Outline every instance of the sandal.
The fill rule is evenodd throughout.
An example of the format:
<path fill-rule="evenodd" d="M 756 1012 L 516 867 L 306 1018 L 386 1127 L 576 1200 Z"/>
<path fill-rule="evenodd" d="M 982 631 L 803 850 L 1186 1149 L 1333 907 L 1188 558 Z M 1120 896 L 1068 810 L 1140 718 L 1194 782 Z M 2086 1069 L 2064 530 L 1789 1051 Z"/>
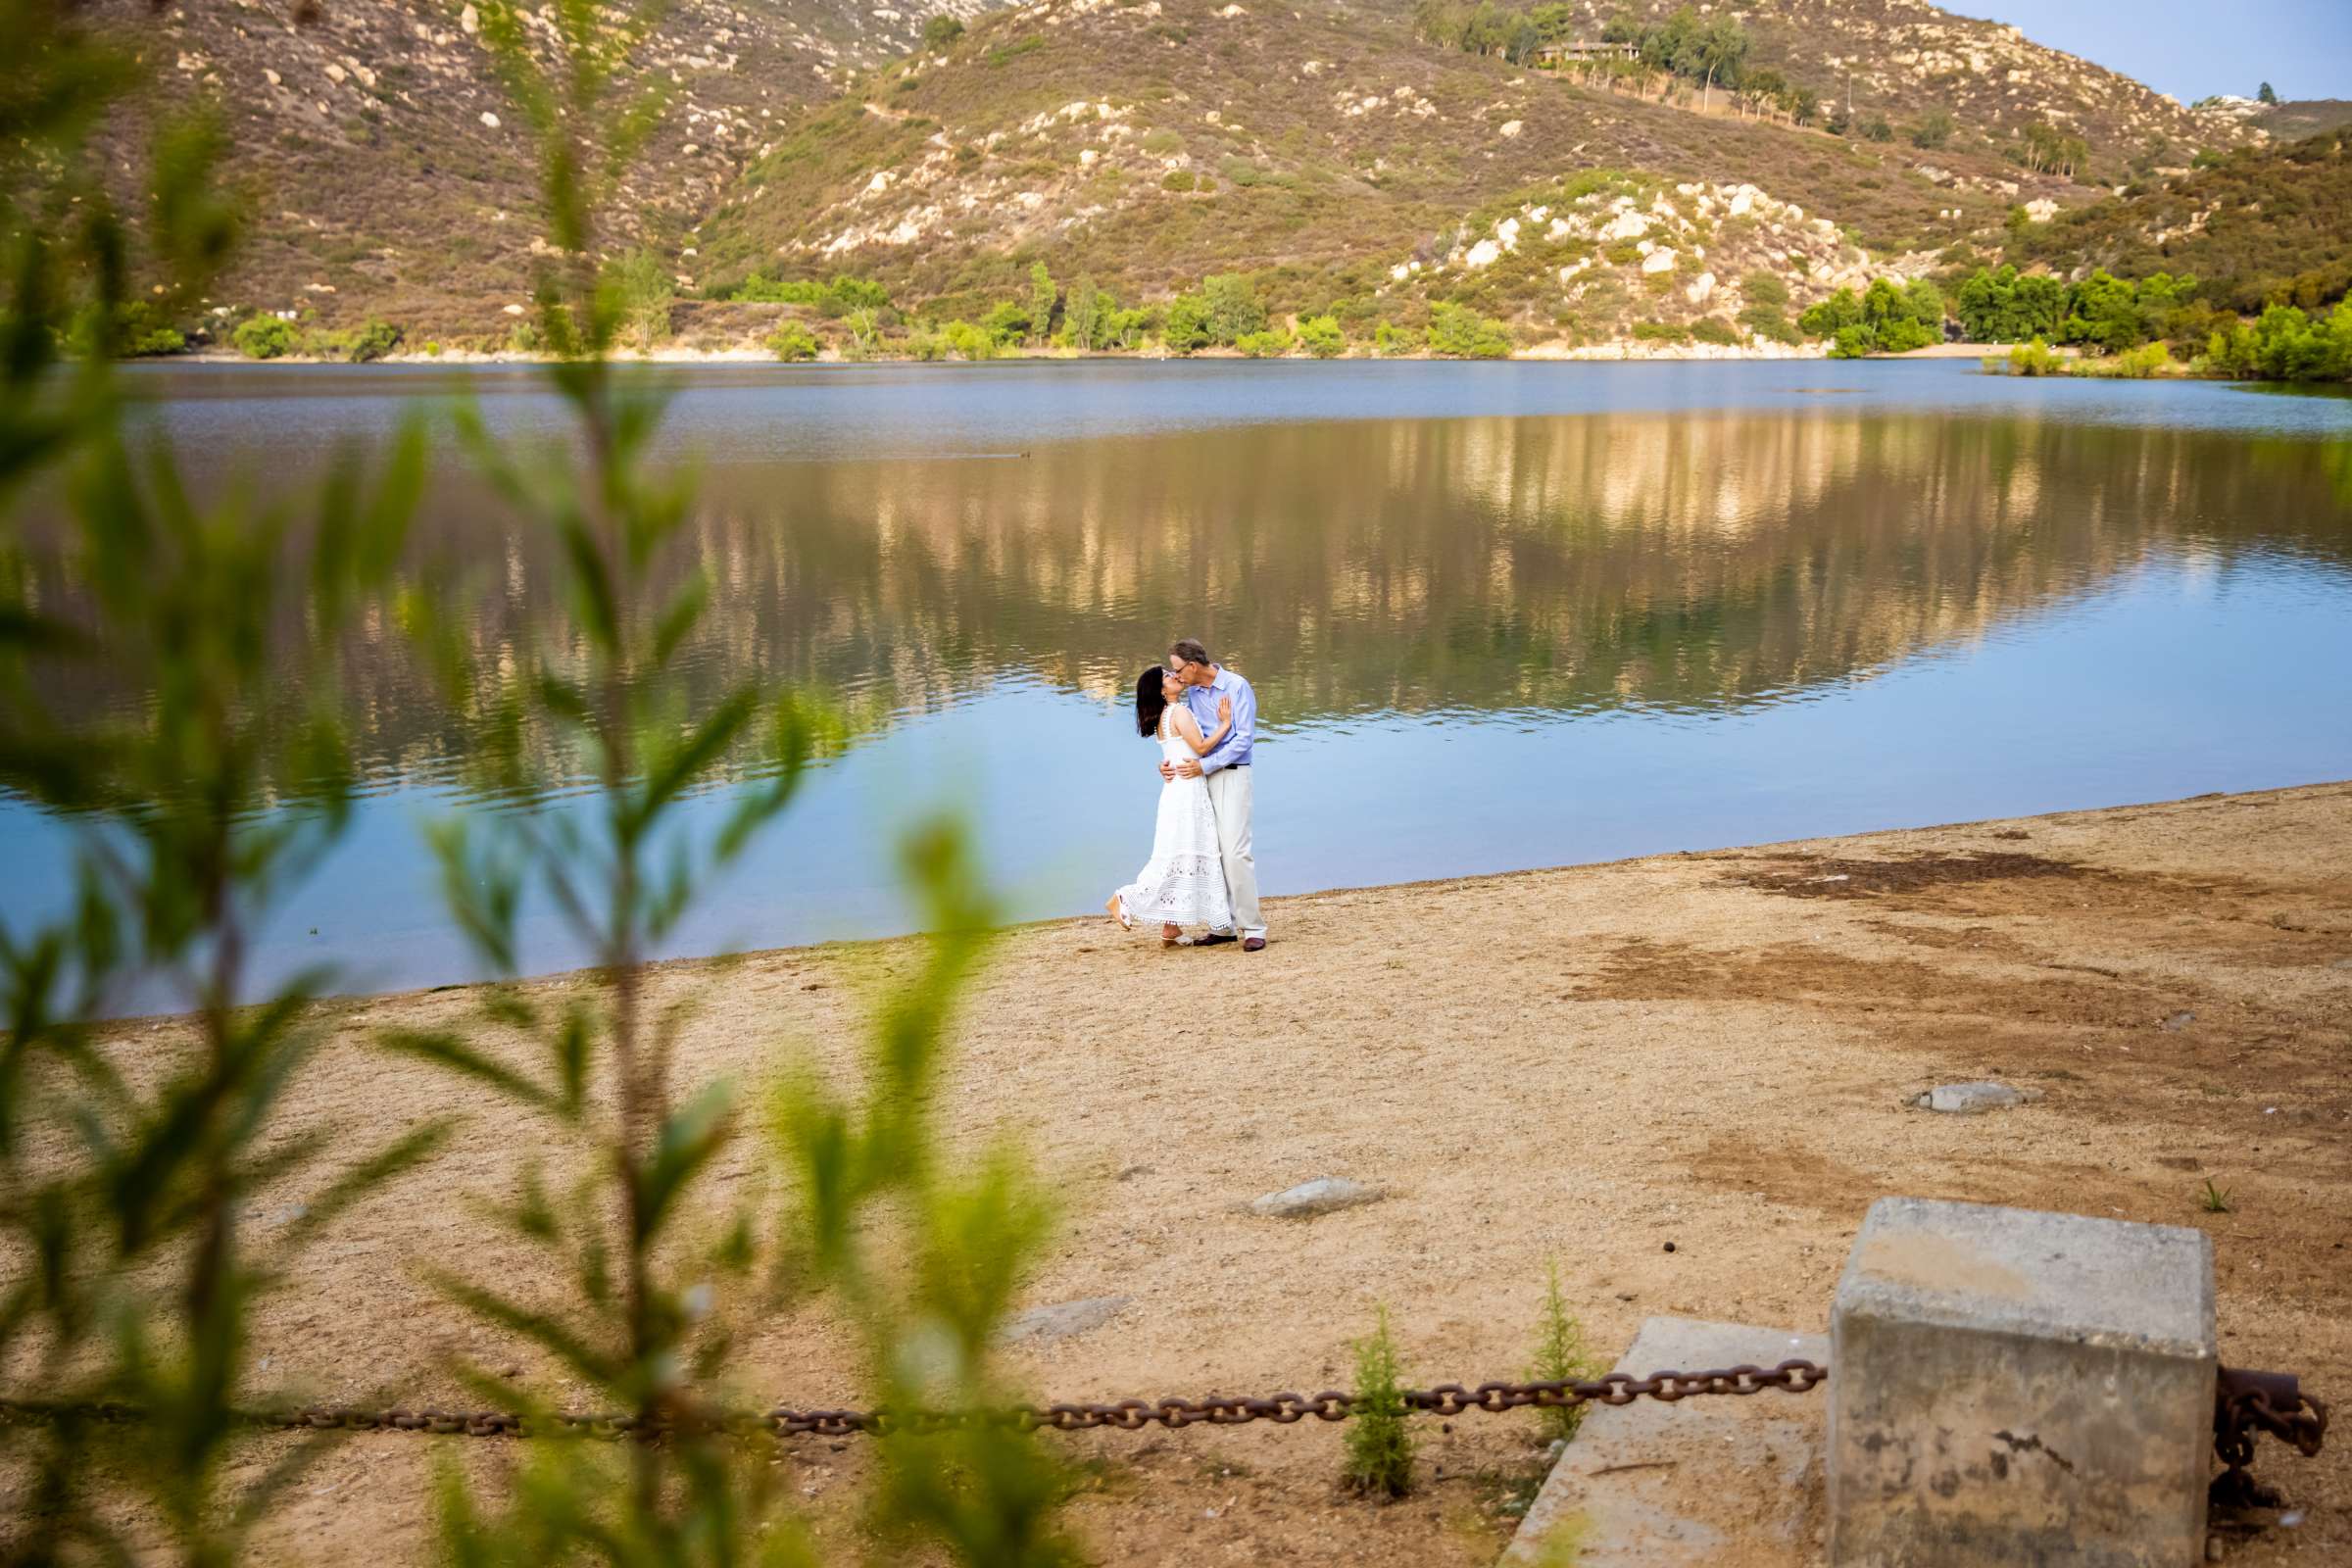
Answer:
<path fill-rule="evenodd" d="M 1125 909 L 1118 895 L 1114 893 L 1106 902 L 1105 908 L 1110 917 L 1124 929 L 1132 930 L 1134 924 L 1132 916 Z"/>

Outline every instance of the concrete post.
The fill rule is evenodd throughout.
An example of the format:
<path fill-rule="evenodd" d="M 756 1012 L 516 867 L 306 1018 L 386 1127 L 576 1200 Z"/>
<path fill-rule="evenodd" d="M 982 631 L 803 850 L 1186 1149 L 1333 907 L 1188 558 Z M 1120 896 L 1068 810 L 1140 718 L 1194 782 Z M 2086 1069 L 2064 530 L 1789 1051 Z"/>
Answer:
<path fill-rule="evenodd" d="M 2183 1568 L 2202 1560 L 2217 1348 L 2211 1244 L 2201 1231 L 1924 1200 L 1883 1199 L 1869 1210 L 1838 1289 L 1833 1310 L 1828 1489 L 1832 1568 L 1955 1568 L 1990 1564 L 2078 1568 Z"/>

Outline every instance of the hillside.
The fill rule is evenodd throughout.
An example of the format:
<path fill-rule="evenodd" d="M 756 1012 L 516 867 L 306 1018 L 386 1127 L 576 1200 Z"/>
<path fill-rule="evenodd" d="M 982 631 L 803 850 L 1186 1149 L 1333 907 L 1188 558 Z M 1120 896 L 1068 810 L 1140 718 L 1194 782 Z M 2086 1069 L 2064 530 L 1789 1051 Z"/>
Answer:
<path fill-rule="evenodd" d="M 1456 298 L 1528 323 L 1603 336 L 1636 320 L 1739 315 L 1735 278 L 1756 270 L 1783 275 L 1795 302 L 1864 278 L 1865 252 L 1917 271 L 1946 246 L 1996 226 L 2017 203 L 2088 199 L 2065 180 L 2030 175 L 1988 152 L 1873 143 L 1749 118 L 1702 115 L 1429 44 L 1395 8 L 1316 0 L 1276 10 L 1200 0 L 1047 0 L 976 23 L 955 48 L 877 72 L 748 169 L 741 198 L 718 208 L 695 237 L 707 282 L 745 274 L 858 272 L 944 314 L 975 314 L 1016 289 L 1032 257 L 1065 278 L 1087 273 L 1124 299 L 1165 296 L 1218 270 L 1255 271 L 1277 312 L 1348 303 L 1409 322 L 1430 297 Z"/>
<path fill-rule="evenodd" d="M 2236 95 L 2223 95 L 2199 102 L 2198 111 L 2228 116 L 2250 129 L 2280 141 L 2298 140 L 2352 124 L 2352 99 L 2282 100 L 2271 103 Z"/>
<path fill-rule="evenodd" d="M 254 220 L 232 284 L 236 308 L 312 311 L 330 321 L 373 314 L 426 325 L 466 319 L 489 329 L 504 304 L 526 297 L 536 226 L 534 149 L 481 47 L 475 6 L 388 0 L 250 0 L 159 10 L 140 0 L 98 0 L 89 15 L 124 39 L 150 72 L 149 105 L 208 96 L 221 107 L 232 150 L 227 173 L 251 194 Z M 838 78 L 909 48 L 932 12 L 978 9 L 976 0 L 907 0 L 876 11 L 850 0 L 672 0 L 640 68 L 671 85 L 670 111 L 615 217 L 618 243 L 646 238 L 667 249 L 807 105 L 831 98 Z M 118 134 L 118 159 L 126 174 L 137 167 L 135 123 Z"/>
<path fill-rule="evenodd" d="M 1919 0 L 1756 0 L 1725 9 L 1752 38 L 1749 67 L 1772 69 L 1818 93 L 1826 112 L 1847 110 L 1856 128 L 1883 118 L 1899 136 L 1918 127 L 1936 110 L 1952 117 L 1952 145 L 2023 155 L 2026 134 L 2035 125 L 2084 139 L 2091 157 L 2085 177 L 2119 184 L 2129 170 L 2160 164 L 2186 165 L 2197 149 L 2250 139 L 2249 129 L 2230 114 L 2191 110 L 2130 77 L 2026 38 L 2016 26 L 1965 17 Z M 1582 35 L 1594 38 L 1621 12 L 1654 23 L 1682 5 L 1685 0 L 1574 0 L 1569 9 L 1583 21 Z"/>
<path fill-rule="evenodd" d="M 2290 144 L 2239 150 L 2210 168 L 2134 186 L 2115 200 L 2070 213 L 2026 231 L 2013 248 L 2019 262 L 2036 262 L 2073 276 L 2098 266 L 2131 278 L 2164 270 L 2200 279 L 2202 299 L 2225 308 L 2250 313 L 2280 297 L 2309 309 L 2342 298 L 2352 283 L 2352 126 Z"/>
<path fill-rule="evenodd" d="M 1065 280 L 1088 275 L 1127 303 L 1164 298 L 1214 272 L 1249 271 L 1276 313 L 1336 308 L 1359 330 L 1380 319 L 1414 328 L 1441 300 L 1509 318 L 1526 340 L 1603 341 L 1648 326 L 1722 333 L 1757 306 L 1759 323 L 1882 271 L 1909 275 L 2001 245 L 2002 220 L 2022 205 L 2038 217 L 2097 200 L 2102 180 L 2162 179 L 2198 150 L 2261 136 L 2231 114 L 2189 111 L 2125 78 L 1984 24 L 1905 0 L 1762 0 L 1742 13 L 1751 60 L 1854 110 L 1847 136 L 1683 81 L 1611 82 L 1446 48 L 1415 28 L 1412 0 L 1047 0 L 1001 12 L 978 0 L 865 7 L 849 0 L 676 0 L 641 69 L 671 85 L 671 113 L 615 213 L 610 246 L 649 245 L 691 295 L 746 277 L 871 276 L 923 317 L 976 316 L 1019 291 L 1035 259 Z M 338 0 L 300 24 L 295 0 L 152 13 L 134 0 L 99 0 L 98 14 L 139 43 L 165 99 L 208 91 L 224 105 L 235 175 L 255 194 L 253 234 L 217 311 L 293 311 L 330 327 L 375 315 L 451 343 L 501 344 L 539 249 L 529 142 L 491 74 L 467 5 L 419 12 L 399 0 Z M 684 306 L 678 322 L 701 347 L 748 340 L 777 310 Z M 2086 146 L 2075 178 L 2025 153 L 2028 131 Z M 934 53 L 920 46 L 925 21 L 947 11 L 968 29 Z M 1592 1 L 1581 12 L 1595 33 L 1618 7 Z"/>

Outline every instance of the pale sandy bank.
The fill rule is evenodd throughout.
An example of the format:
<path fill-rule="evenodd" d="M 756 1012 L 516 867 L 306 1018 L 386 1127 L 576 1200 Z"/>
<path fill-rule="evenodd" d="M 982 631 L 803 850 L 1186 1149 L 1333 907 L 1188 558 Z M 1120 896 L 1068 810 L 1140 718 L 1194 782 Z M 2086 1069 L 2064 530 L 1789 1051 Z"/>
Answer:
<path fill-rule="evenodd" d="M 1394 1310 L 1413 1382 L 1519 1375 L 1550 1256 L 1604 1363 L 1651 1311 L 1821 1329 L 1848 1237 L 1877 1195 L 1933 1195 L 2204 1226 L 2216 1240 L 2226 1358 L 2294 1371 L 2344 1409 L 2352 1389 L 2352 783 L 1273 902 L 1273 947 L 1171 953 L 1093 920 L 1010 932 L 965 1015 L 949 1113 L 960 1138 L 1017 1126 L 1067 1202 L 1060 1239 L 1025 1299 L 1128 1298 L 1105 1327 L 1013 1358 L 1033 1390 L 1067 1398 L 1307 1389 L 1345 1380 L 1346 1345 L 1383 1300 Z M 455 1103 L 472 1119 L 458 1152 L 352 1216 L 262 1324 L 261 1352 L 318 1396 L 466 1401 L 444 1369 L 453 1351 L 541 1375 L 537 1359 L 500 1345 L 415 1280 L 427 1257 L 524 1280 L 530 1262 L 490 1251 L 466 1198 L 510 1193 L 529 1139 L 467 1090 L 361 1049 L 368 1028 L 454 1019 L 468 998 L 448 991 L 356 1002 L 293 1113 L 380 1128 Z M 1338 1430 L 1315 1425 L 1073 1439 L 1097 1469 L 1072 1513 L 1099 1562 L 1491 1562 L 1507 1533 L 1499 1488 L 1531 1465 L 1531 1417 L 1425 1423 L 1421 1493 L 1381 1507 L 1337 1493 Z M 761 954 L 722 972 L 688 962 L 661 973 L 664 996 L 707 985 L 709 1005 L 681 1048 L 681 1077 L 758 1080 L 802 1048 L 846 1070 L 867 985 L 909 958 L 906 943 Z M 285 1560 L 421 1560 L 433 1441 L 378 1435 L 353 1440 L 307 1479 L 271 1537 Z M 2352 1441 L 2307 1462 L 2267 1446 L 2259 1468 L 2308 1510 L 2303 1526 L 2231 1558 L 2248 1564 L 2352 1559 Z M 817 1320 L 766 1324 L 749 1352 L 760 1389 L 793 1402 L 854 1401 L 858 1391 L 839 1329 Z M 1250 1198 L 1328 1173 L 1386 1188 L 1385 1201 L 1303 1223 L 1250 1217 Z M 810 1440 L 793 1450 L 793 1494 L 846 1535 L 859 1450 Z M 2042 1102 L 1989 1117 L 1936 1117 L 1902 1103 L 1932 1083 L 1987 1076 L 2044 1090 Z M 2208 1175 L 2236 1194 L 2233 1213 L 2203 1213 L 2194 1197 Z M 175 1025 L 138 1024 L 141 1039 L 168 1046 Z"/>

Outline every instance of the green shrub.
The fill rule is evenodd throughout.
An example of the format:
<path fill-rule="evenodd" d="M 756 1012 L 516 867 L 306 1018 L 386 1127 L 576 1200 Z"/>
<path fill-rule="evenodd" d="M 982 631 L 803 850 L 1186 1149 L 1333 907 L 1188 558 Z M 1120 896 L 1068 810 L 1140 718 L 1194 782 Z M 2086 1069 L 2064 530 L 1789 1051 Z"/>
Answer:
<path fill-rule="evenodd" d="M 1445 357 L 1494 359 L 1508 357 L 1511 345 L 1507 329 L 1501 321 L 1482 316 L 1466 307 L 1450 303 L 1434 305 L 1426 337 L 1431 352 Z"/>
<path fill-rule="evenodd" d="M 527 320 L 517 320 L 511 328 L 507 342 L 508 351 L 518 354 L 536 354 L 541 346 L 540 334 L 535 323 Z"/>
<path fill-rule="evenodd" d="M 1740 341 L 1739 330 L 1731 323 L 1712 317 L 1691 323 L 1690 335 L 1695 341 L 1722 346 L 1732 346 Z"/>
<path fill-rule="evenodd" d="M 975 362 L 992 359 L 996 356 L 998 340 L 988 329 L 965 320 L 957 319 L 949 322 L 943 330 L 944 338 L 949 351 L 968 361 Z"/>
<path fill-rule="evenodd" d="M 2152 342 L 2097 361 L 2078 361 L 2070 368 L 2072 373 L 2102 378 L 2142 379 L 2151 378 L 2167 371 L 2171 365 L 2171 353 L 2162 342 Z"/>
<path fill-rule="evenodd" d="M 443 352 L 442 345 L 436 340 L 428 340 L 423 346 L 423 353 L 430 358 L 439 358 Z"/>
<path fill-rule="evenodd" d="M 808 327 L 794 320 L 780 323 L 764 340 L 764 346 L 778 362 L 793 363 L 809 361 L 817 358 L 818 341 Z"/>
<path fill-rule="evenodd" d="M 1911 132 L 1911 140 L 1915 146 L 1924 150 L 1939 150 L 1947 145 L 1955 128 L 1953 117 L 1947 110 L 1937 108 L 1930 111 Z"/>
<path fill-rule="evenodd" d="M 241 355 L 252 360 L 271 360 L 291 352 L 297 338 L 292 323 L 272 316 L 251 318 L 240 323 L 232 333 L 232 344 Z"/>
<path fill-rule="evenodd" d="M 1337 319 L 1331 314 L 1301 318 L 1298 331 L 1298 345 L 1317 360 L 1335 357 L 1346 351 L 1346 337 Z"/>
<path fill-rule="evenodd" d="M 1786 345 L 1793 345 L 1801 341 L 1801 335 L 1780 307 L 1753 301 L 1743 309 L 1738 320 L 1757 337 Z"/>
<path fill-rule="evenodd" d="M 2064 362 L 2038 335 L 2012 349 L 2007 358 L 2009 373 L 2027 376 L 2038 376 L 2062 373 Z"/>
<path fill-rule="evenodd" d="M 1411 1488 L 1413 1449 L 1401 1389 L 1399 1362 L 1385 1305 L 1377 1308 L 1374 1333 L 1355 1343 L 1354 1409 L 1346 1433 L 1344 1482 L 1360 1493 L 1395 1497 L 1404 1495 Z"/>
<path fill-rule="evenodd" d="M 1681 324 L 1645 319 L 1634 323 L 1631 330 L 1633 336 L 1637 341 L 1681 343 L 1689 341 L 1691 335 L 1690 330 Z"/>
<path fill-rule="evenodd" d="M 1196 189 L 1198 182 L 1196 175 L 1191 172 L 1183 170 L 1171 170 L 1162 176 L 1161 185 L 1163 189 L 1175 192 L 1190 192 Z"/>
<path fill-rule="evenodd" d="M 1032 35 L 991 50 L 986 57 L 986 64 L 991 68 L 998 68 L 1014 59 L 1043 48 L 1045 40 L 1041 35 Z"/>
<path fill-rule="evenodd" d="M 1784 311 L 1788 303 L 1789 297 L 1786 282 L 1776 274 L 1762 271 L 1747 273 L 1740 282 L 1745 297 L 1751 305 L 1768 307 L 1776 312 Z"/>
<path fill-rule="evenodd" d="M 162 357 L 181 354 L 187 351 L 187 342 L 184 334 L 176 328 L 166 326 L 157 326 L 144 329 L 130 338 L 124 346 L 124 352 L 132 357 Z"/>
<path fill-rule="evenodd" d="M 1530 1382 L 1574 1382 L 1592 1380 L 1600 1369 L 1590 1358 L 1578 1320 L 1568 1311 L 1561 1289 L 1557 1258 L 1547 1260 L 1547 1287 L 1540 1323 L 1536 1350 L 1527 1375 Z M 1586 1409 L 1582 1404 L 1543 1407 L 1540 1412 L 1542 1430 L 1546 1438 L 1562 1441 L 1574 1439 Z"/>
<path fill-rule="evenodd" d="M 1292 346 L 1292 337 L 1287 331 L 1273 329 L 1240 334 L 1234 345 L 1246 357 L 1254 359 L 1285 356 Z"/>
<path fill-rule="evenodd" d="M 396 349 L 403 339 L 403 329 L 395 324 L 371 318 L 345 344 L 345 357 L 352 363 L 369 363 L 383 358 Z"/>
<path fill-rule="evenodd" d="M 1374 343 L 1376 352 L 1385 356 L 1410 355 L 1419 344 L 1413 335 L 1391 322 L 1381 321 L 1375 326 Z"/>
<path fill-rule="evenodd" d="M 922 32 L 925 46 L 934 52 L 946 51 L 961 38 L 965 30 L 964 24 L 954 15 L 938 14 L 927 19 Z"/>

